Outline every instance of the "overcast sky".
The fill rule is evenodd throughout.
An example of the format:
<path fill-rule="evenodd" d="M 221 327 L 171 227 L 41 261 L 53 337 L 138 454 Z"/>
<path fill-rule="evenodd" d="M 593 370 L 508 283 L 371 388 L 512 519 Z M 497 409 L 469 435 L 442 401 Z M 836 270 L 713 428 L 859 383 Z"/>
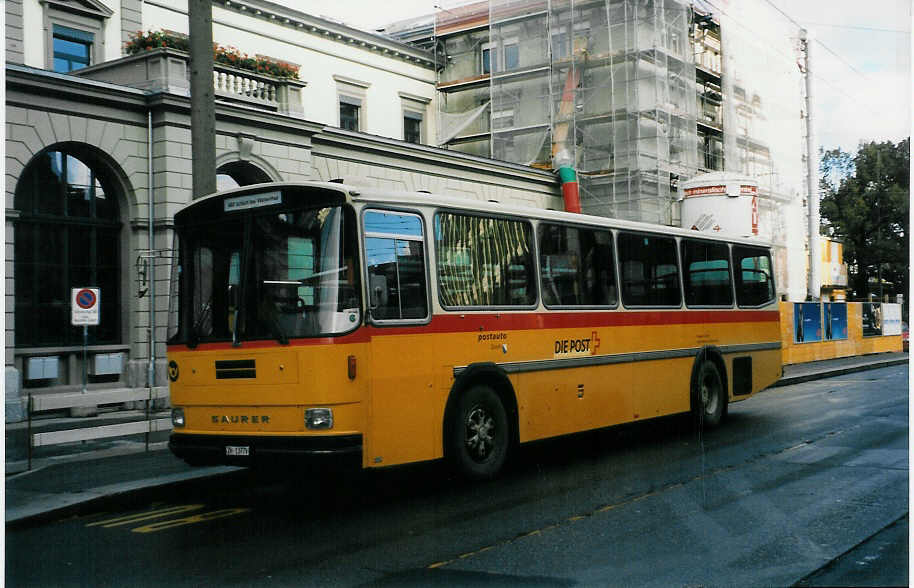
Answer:
<path fill-rule="evenodd" d="M 813 46 L 813 58 L 816 129 L 819 144 L 827 149 L 839 146 L 854 153 L 859 140 L 898 141 L 911 134 L 912 89 L 911 72 L 911 0 L 769 0 L 774 5 L 800 24 L 809 28 L 820 42 Z M 388 0 L 381 2 L 362 0 L 345 0 L 329 3 L 325 0 L 298 0 L 299 9 L 312 14 L 328 16 L 356 27 L 371 30 L 390 22 L 434 12 L 436 4 L 448 7 L 461 3 L 457 0 Z M 729 2 L 746 0 L 723 0 Z"/>

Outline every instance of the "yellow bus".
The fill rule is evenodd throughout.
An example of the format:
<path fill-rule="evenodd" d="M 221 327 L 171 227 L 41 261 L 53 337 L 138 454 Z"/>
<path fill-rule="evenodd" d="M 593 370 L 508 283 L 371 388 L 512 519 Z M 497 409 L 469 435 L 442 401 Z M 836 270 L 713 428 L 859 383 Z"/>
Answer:
<path fill-rule="evenodd" d="M 715 427 L 726 417 L 728 402 L 739 401 L 772 384 L 781 375 L 779 315 L 769 247 L 751 239 L 733 239 L 667 227 L 422 193 L 403 193 L 318 182 L 262 184 L 227 191 L 196 200 L 175 215 L 176 253 L 172 275 L 168 353 L 173 429 L 169 444 L 173 453 L 192 464 L 217 463 L 248 465 L 291 456 L 353 457 L 366 469 L 445 458 L 469 479 L 494 477 L 519 443 L 691 411 L 702 427 Z"/>

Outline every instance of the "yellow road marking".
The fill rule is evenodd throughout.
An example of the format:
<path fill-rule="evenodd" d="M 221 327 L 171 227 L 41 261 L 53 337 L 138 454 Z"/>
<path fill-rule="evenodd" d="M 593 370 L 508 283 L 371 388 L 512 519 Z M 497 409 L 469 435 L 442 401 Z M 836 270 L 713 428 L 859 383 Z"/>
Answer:
<path fill-rule="evenodd" d="M 250 508 L 230 508 L 208 512 L 173 520 L 159 522 L 132 529 L 133 533 L 150 533 L 186 525 L 200 523 L 241 514 L 250 511 Z"/>
<path fill-rule="evenodd" d="M 87 524 L 86 527 L 100 526 L 107 528 L 130 524 L 156 518 L 174 515 L 201 509 L 204 508 L 204 504 L 191 504 L 178 506 L 152 511 L 123 516 L 117 518 L 99 521 Z"/>

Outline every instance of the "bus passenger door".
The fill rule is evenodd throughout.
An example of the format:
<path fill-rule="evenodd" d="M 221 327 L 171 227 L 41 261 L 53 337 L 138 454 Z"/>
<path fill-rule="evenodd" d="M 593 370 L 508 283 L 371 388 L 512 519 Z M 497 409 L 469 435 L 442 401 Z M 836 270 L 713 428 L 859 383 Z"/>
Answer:
<path fill-rule="evenodd" d="M 431 318 L 427 276 L 427 262 L 422 219 L 418 214 L 368 209 L 363 215 L 365 263 L 368 275 L 369 311 L 371 342 L 371 378 L 368 397 L 368 423 L 363 443 L 364 463 L 367 467 L 378 467 L 430 459 L 441 453 L 436 440 L 436 404 L 433 384 L 434 340 L 426 328 Z"/>

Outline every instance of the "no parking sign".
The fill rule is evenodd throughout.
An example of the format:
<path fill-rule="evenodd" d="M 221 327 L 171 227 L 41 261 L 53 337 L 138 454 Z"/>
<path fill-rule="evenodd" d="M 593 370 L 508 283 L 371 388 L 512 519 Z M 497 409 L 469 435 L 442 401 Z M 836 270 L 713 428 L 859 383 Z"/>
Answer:
<path fill-rule="evenodd" d="M 83 287 L 85 288 L 71 288 L 71 324 L 75 326 L 95 326 L 99 325 L 100 319 L 100 288 Z"/>

